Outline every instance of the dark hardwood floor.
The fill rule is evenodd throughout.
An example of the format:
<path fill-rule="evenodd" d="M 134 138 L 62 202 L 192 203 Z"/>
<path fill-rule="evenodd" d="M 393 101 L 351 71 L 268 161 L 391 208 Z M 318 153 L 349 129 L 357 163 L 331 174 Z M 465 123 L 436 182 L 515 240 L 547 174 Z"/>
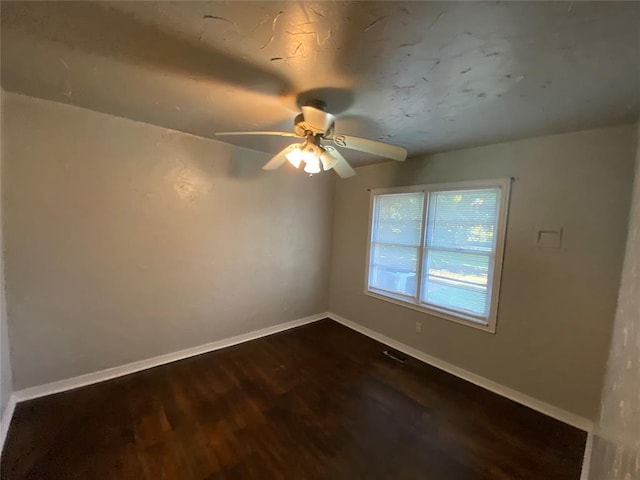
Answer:
<path fill-rule="evenodd" d="M 579 479 L 585 439 L 585 433 L 410 358 L 402 365 L 381 354 L 384 346 L 328 319 L 297 329 L 106 382 L 19 404 L 16 409 L 0 466 L 1 479 L 265 479 L 409 479 L 448 480 L 489 479 L 548 480 Z"/>

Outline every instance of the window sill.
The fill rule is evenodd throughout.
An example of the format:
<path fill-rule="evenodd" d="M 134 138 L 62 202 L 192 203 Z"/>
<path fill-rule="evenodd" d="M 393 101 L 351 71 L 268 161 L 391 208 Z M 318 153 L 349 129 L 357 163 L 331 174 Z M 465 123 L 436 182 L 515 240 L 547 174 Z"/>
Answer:
<path fill-rule="evenodd" d="M 489 333 L 495 334 L 496 328 L 494 319 L 487 324 L 479 322 L 477 319 L 473 319 L 469 317 L 454 315 L 446 312 L 416 304 L 407 302 L 401 296 L 395 297 L 387 293 L 383 294 L 373 291 L 365 289 L 365 295 L 400 306 L 407 308 L 432 316 L 444 319 Z"/>

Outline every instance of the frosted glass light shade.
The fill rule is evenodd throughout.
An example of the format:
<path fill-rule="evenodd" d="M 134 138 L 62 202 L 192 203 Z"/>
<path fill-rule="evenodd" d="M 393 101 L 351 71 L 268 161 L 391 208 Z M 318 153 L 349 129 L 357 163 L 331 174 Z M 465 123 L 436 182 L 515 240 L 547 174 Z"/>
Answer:
<path fill-rule="evenodd" d="M 306 165 L 304 169 L 304 171 L 310 174 L 314 174 L 319 173 L 321 172 L 320 163 L 320 162 L 317 156 L 313 155 L 309 155 L 305 160 Z"/>
<path fill-rule="evenodd" d="M 334 166 L 337 161 L 337 159 L 324 150 L 320 156 L 320 159 L 322 163 L 323 168 L 325 171 L 330 170 Z"/>
<path fill-rule="evenodd" d="M 285 156 L 291 165 L 295 167 L 295 168 L 299 168 L 301 162 L 303 158 L 303 152 L 299 149 L 301 148 L 297 147 L 285 154 Z"/>

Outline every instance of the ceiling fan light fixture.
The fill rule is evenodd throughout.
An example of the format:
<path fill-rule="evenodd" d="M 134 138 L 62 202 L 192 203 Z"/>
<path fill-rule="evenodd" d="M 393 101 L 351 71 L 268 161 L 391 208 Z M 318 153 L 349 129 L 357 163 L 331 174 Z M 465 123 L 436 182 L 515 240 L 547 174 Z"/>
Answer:
<path fill-rule="evenodd" d="M 349 178 L 356 173 L 338 149 L 330 145 L 322 145 L 321 141 L 330 141 L 342 148 L 364 152 L 380 158 L 385 158 L 398 161 L 404 161 L 407 156 L 407 150 L 401 146 L 348 135 L 335 133 L 335 117 L 326 111 L 326 103 L 315 100 L 309 100 L 306 105 L 301 105 L 302 112 L 295 117 L 294 124 L 294 132 L 272 131 L 232 132 L 216 132 L 217 136 L 259 135 L 302 138 L 302 143 L 295 143 L 286 147 L 269 160 L 262 168 L 266 170 L 274 170 L 288 162 L 297 170 L 304 161 L 304 172 L 311 174 L 316 174 L 322 171 L 333 170 L 340 178 Z"/>
<path fill-rule="evenodd" d="M 322 164 L 323 170 L 326 171 L 330 170 L 336 163 L 337 161 L 338 160 L 325 150 L 323 148 L 323 150 L 320 156 L 320 160 Z"/>
<path fill-rule="evenodd" d="M 311 174 L 316 174 L 321 172 L 320 163 L 318 156 L 311 152 L 304 152 L 307 153 L 305 160 L 305 165 L 304 172 Z"/>
<path fill-rule="evenodd" d="M 291 165 L 295 168 L 299 168 L 300 164 L 303 159 L 303 153 L 301 149 L 301 145 L 295 145 L 295 148 L 292 148 L 292 150 L 285 154 L 285 156 Z"/>

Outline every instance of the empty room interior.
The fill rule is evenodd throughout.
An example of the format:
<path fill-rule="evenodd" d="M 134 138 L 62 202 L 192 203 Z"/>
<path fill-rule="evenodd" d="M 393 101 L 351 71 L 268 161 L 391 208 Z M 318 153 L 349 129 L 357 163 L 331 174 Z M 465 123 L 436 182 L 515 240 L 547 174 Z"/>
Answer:
<path fill-rule="evenodd" d="M 70 479 L 211 480 L 215 479 L 640 480 L 640 2 L 341 2 L 1 1 L 1 287 L 0 479 Z"/>

